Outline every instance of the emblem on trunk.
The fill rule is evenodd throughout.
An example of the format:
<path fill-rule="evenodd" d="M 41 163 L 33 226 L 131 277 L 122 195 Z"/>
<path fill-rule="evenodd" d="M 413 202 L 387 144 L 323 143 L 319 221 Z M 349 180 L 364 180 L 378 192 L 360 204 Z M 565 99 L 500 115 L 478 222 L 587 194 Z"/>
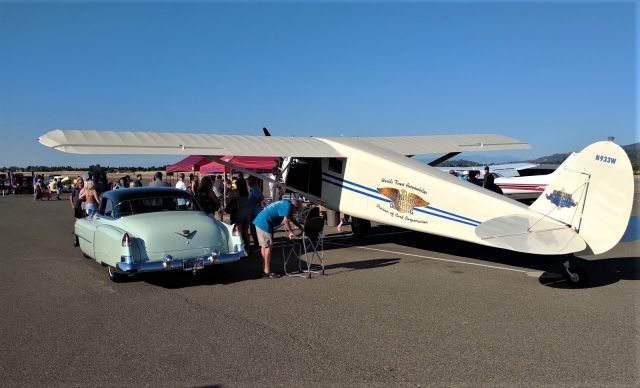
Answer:
<path fill-rule="evenodd" d="M 180 232 L 174 232 L 188 239 L 192 239 L 197 231 L 196 230 L 192 231 L 188 230 L 183 230 Z"/>

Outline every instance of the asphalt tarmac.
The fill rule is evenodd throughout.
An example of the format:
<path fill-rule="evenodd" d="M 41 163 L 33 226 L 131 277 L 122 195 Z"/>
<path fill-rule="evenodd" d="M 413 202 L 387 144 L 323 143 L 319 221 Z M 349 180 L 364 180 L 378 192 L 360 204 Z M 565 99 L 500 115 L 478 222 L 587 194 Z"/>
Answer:
<path fill-rule="evenodd" d="M 145 275 L 122 284 L 111 283 L 104 268 L 72 246 L 73 214 L 66 193 L 63 201 L 34 202 L 29 195 L 0 197 L 0 344 L 0 386 L 372 386 L 591 386 L 640 386 L 640 267 L 638 233 L 638 199 L 635 199 L 631 228 L 615 249 L 602 256 L 574 259 L 590 271 L 591 285 L 582 289 L 570 288 L 559 275 L 563 258 L 524 255 L 382 226 L 373 228 L 373 236 L 357 243 L 348 233 L 329 228 L 325 247 L 327 276 L 308 278 L 261 279 L 257 253 L 239 262 L 193 274 L 178 272 Z M 282 270 L 281 252 L 276 251 L 273 268 Z"/>

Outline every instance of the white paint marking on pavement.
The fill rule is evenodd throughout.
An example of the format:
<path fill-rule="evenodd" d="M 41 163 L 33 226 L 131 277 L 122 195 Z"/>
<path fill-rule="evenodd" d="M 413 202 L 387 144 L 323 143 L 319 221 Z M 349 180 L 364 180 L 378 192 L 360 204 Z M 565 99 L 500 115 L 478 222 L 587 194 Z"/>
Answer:
<path fill-rule="evenodd" d="M 413 257 L 417 257 L 422 258 L 439 261 L 470 265 L 503 270 L 518 272 L 526 274 L 528 272 L 523 270 L 504 267 L 462 261 L 421 255 L 405 253 L 394 251 L 375 248 L 358 246 L 354 246 L 352 245 L 325 241 L 326 244 L 330 244 L 356 248 L 361 249 L 376 251 L 386 253 L 390 253 Z"/>
<path fill-rule="evenodd" d="M 383 233 L 373 234 L 368 235 L 368 237 L 388 236 L 391 235 L 405 234 L 412 233 L 412 231 L 406 230 L 404 231 L 400 231 Z M 349 238 L 353 238 L 353 234 L 347 234 L 343 235 L 330 235 L 325 237 L 324 240 L 332 240 Z"/>

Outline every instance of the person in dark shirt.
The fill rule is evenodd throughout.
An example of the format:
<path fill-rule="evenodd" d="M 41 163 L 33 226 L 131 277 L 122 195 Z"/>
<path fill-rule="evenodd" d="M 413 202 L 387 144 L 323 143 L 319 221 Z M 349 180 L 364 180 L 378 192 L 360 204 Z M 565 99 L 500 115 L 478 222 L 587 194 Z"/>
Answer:
<path fill-rule="evenodd" d="M 78 203 L 80 200 L 80 192 L 84 186 L 84 182 L 82 177 L 78 177 L 72 189 L 70 197 L 70 204 L 74 212 L 78 212 L 79 215 L 82 211 L 82 203 Z M 79 218 L 81 217 L 76 217 Z"/>
<path fill-rule="evenodd" d="M 476 170 L 470 170 L 468 174 L 468 181 L 479 186 L 483 186 L 483 182 L 477 177 L 478 175 L 478 171 Z"/>
<path fill-rule="evenodd" d="M 499 186 L 495 184 L 494 179 L 494 175 L 489 173 L 485 176 L 485 180 L 483 186 L 486 189 L 490 190 L 499 194 L 503 194 L 503 192 Z"/>
<path fill-rule="evenodd" d="M 98 196 L 99 196 L 103 193 L 110 190 L 111 189 L 111 185 L 109 185 L 107 175 L 107 174 L 103 172 L 98 174 L 97 174 L 95 178 L 94 179 L 94 187 L 96 191 Z"/>
<path fill-rule="evenodd" d="M 169 183 L 163 181 L 163 176 L 162 172 L 159 171 L 155 173 L 153 180 L 149 185 L 149 186 L 162 187 L 171 187 Z"/>
<path fill-rule="evenodd" d="M 214 214 L 219 208 L 220 204 L 217 198 L 214 194 L 212 190 L 212 183 L 210 177 L 205 176 L 199 184 L 195 194 L 201 207 L 204 212 L 210 216 L 215 219 Z"/>

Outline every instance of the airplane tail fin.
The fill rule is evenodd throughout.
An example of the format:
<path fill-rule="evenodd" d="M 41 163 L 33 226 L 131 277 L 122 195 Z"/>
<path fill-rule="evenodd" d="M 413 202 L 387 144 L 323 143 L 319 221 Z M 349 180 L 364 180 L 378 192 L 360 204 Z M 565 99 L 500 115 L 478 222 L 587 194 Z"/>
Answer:
<path fill-rule="evenodd" d="M 543 193 L 530 207 L 534 211 L 569 225 L 578 232 L 594 254 L 606 252 L 615 246 L 621 239 L 627 227 L 633 203 L 634 189 L 634 181 L 631 163 L 625 151 L 618 145 L 610 141 L 600 141 L 592 144 L 569 158 L 554 172 L 552 180 Z"/>

